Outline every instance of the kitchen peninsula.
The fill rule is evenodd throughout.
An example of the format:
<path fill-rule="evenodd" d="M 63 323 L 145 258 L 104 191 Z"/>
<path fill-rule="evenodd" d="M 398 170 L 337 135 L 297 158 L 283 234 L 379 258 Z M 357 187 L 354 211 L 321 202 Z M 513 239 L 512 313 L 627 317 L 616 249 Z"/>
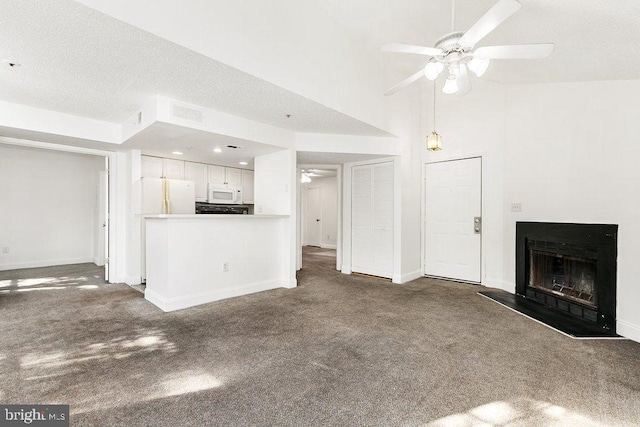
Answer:
<path fill-rule="evenodd" d="M 177 310 L 223 299 L 283 287 L 294 287 L 282 262 L 286 255 L 288 215 L 175 215 L 159 214 L 146 216 L 146 282 L 145 298 L 166 312 Z"/>

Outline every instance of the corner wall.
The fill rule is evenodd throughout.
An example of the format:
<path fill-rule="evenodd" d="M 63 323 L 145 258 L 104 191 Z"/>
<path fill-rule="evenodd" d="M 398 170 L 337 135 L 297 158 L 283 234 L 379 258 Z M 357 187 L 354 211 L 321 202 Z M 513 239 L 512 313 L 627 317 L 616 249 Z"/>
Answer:
<path fill-rule="evenodd" d="M 640 93 L 640 80 L 506 86 L 505 202 L 504 247 L 504 276 L 511 291 L 515 287 L 515 221 L 573 222 L 619 224 L 618 243 L 617 307 L 618 333 L 640 342 L 640 288 L 637 283 L 640 272 L 640 264 L 637 260 L 640 253 L 640 223 L 638 219 L 640 200 L 637 196 L 640 182 L 640 141 L 637 130 Z M 515 202 L 522 203 L 522 213 L 510 213 L 510 205 Z"/>

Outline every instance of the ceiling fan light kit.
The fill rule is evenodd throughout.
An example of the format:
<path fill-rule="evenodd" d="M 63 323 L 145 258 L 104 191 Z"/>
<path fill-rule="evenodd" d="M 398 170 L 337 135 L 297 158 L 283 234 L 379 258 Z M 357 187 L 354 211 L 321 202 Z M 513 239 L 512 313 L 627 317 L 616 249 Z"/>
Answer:
<path fill-rule="evenodd" d="M 443 36 L 435 43 L 435 47 L 427 47 L 392 43 L 382 46 L 382 51 L 391 52 L 417 54 L 431 57 L 423 70 L 411 76 L 387 91 L 384 95 L 390 95 L 416 81 L 423 75 L 429 80 L 436 80 L 445 69 L 449 72 L 443 89 L 443 93 L 464 95 L 471 90 L 471 85 L 467 70 L 471 70 L 477 77 L 481 77 L 487 71 L 491 59 L 534 59 L 543 58 L 551 54 L 554 44 L 509 45 L 481 47 L 473 51 L 476 44 L 522 7 L 517 0 L 500 0 L 490 9 L 466 32 L 453 31 Z M 455 0 L 452 0 L 452 28 L 455 16 Z"/>
<path fill-rule="evenodd" d="M 452 74 L 447 77 L 445 84 L 442 90 L 444 94 L 453 94 L 457 92 L 458 92 L 459 88 L 457 82 L 457 77 Z"/>

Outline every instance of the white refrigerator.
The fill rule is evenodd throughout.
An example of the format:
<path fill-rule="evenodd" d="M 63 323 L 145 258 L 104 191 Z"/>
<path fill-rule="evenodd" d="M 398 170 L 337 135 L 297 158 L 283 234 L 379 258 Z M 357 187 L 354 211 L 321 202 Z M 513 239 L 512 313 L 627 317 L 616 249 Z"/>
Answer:
<path fill-rule="evenodd" d="M 142 178 L 141 214 L 195 214 L 195 183 L 191 181 L 154 178 Z"/>
<path fill-rule="evenodd" d="M 195 214 L 195 185 L 194 181 L 175 180 L 156 178 L 141 178 L 141 197 L 140 214 Z M 146 281 L 146 226 L 144 216 L 141 219 L 141 245 L 140 249 L 141 255 L 141 279 L 143 283 Z"/>

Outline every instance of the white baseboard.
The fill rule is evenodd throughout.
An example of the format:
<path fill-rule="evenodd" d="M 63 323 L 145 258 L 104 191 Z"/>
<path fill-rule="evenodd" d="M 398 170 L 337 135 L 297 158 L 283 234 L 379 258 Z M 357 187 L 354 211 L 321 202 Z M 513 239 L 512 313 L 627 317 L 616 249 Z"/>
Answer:
<path fill-rule="evenodd" d="M 616 332 L 620 335 L 625 337 L 629 339 L 640 343 L 640 326 L 618 319 L 616 322 Z"/>
<path fill-rule="evenodd" d="M 287 281 L 282 281 L 280 286 L 288 289 L 291 289 L 297 287 L 297 279 L 294 278 Z"/>
<path fill-rule="evenodd" d="M 5 264 L 0 264 L 0 271 L 9 270 L 31 268 L 49 267 L 54 266 L 77 264 L 88 263 L 94 263 L 94 257 L 88 258 L 78 258 L 62 259 L 58 259 L 39 261 L 31 261 L 15 263 Z"/>
<path fill-rule="evenodd" d="M 417 279 L 423 276 L 421 270 L 416 270 L 411 272 L 404 274 L 400 276 L 400 280 L 399 282 L 395 282 L 395 280 L 394 279 L 394 283 L 400 283 L 403 284 Z"/>
<path fill-rule="evenodd" d="M 489 278 L 485 278 L 481 284 L 486 287 L 497 288 L 506 291 L 510 293 L 515 293 L 515 283 L 507 281 L 500 279 Z"/>
<path fill-rule="evenodd" d="M 124 283 L 130 286 L 134 285 L 138 285 L 142 283 L 141 277 L 139 276 L 130 276 L 128 275 L 124 277 Z"/>
<path fill-rule="evenodd" d="M 93 259 L 93 263 L 97 265 L 95 266 L 103 266 L 105 265 L 103 257 L 102 259 L 95 257 Z"/>
<path fill-rule="evenodd" d="M 341 270 L 341 273 L 346 274 L 352 274 L 352 270 L 350 268 L 343 266 Z"/>
<path fill-rule="evenodd" d="M 322 244 L 321 243 L 320 248 L 327 249 L 335 249 L 338 247 L 334 244 Z"/>
<path fill-rule="evenodd" d="M 167 298 L 155 292 L 147 286 L 145 293 L 145 298 L 165 312 L 175 311 L 224 299 L 245 295 L 288 286 L 284 286 L 283 280 L 271 280 L 252 284 L 223 289 L 204 293 L 189 295 L 177 298 Z"/>

